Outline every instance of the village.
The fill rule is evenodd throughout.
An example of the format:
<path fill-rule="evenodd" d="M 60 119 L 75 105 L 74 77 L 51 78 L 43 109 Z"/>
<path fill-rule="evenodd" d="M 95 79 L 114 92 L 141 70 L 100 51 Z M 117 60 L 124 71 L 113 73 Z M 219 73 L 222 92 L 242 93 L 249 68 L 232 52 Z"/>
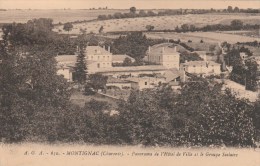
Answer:
<path fill-rule="evenodd" d="M 127 59 L 132 63 L 136 60 L 128 55 L 122 55 L 112 54 L 110 50 L 110 46 L 87 46 L 85 50 L 85 57 L 87 72 L 89 74 L 99 74 L 107 77 L 104 87 L 97 89 L 98 93 L 111 98 L 127 100 L 131 90 L 140 90 L 157 88 L 161 86 L 169 86 L 176 91 L 181 88 L 180 84 L 189 80 L 190 77 L 196 76 L 205 78 L 214 77 L 215 81 L 224 83 L 224 87 L 229 88 L 241 98 L 247 98 L 251 101 L 255 101 L 259 93 L 246 90 L 245 86 L 239 84 L 227 78 L 232 71 L 232 67 L 221 64 L 209 59 L 213 59 L 209 56 L 207 51 L 193 51 L 202 59 L 200 60 L 180 62 L 180 53 L 178 50 L 180 46 L 177 44 L 167 42 L 169 43 L 162 43 L 151 46 L 150 45 L 146 51 L 146 55 L 143 60 L 153 65 L 131 66 L 118 66 L 118 64 L 123 64 Z M 77 62 L 77 54 L 73 55 L 60 55 L 56 57 L 57 63 L 57 73 L 64 76 L 68 82 L 74 83 L 75 65 Z M 246 59 L 247 55 L 242 51 L 240 55 L 242 59 Z M 258 92 L 259 90 L 260 81 L 258 76 Z M 221 47 L 223 55 L 225 54 L 225 50 Z M 224 66 L 227 70 L 223 71 Z M 117 63 L 117 66 L 112 65 Z M 260 62 L 258 59 L 258 65 Z"/>
<path fill-rule="evenodd" d="M 203 9 L 176 8 L 175 3 L 168 9 L 163 9 L 156 6 L 149 8 L 139 8 L 133 4 L 122 5 L 123 9 L 116 9 L 95 5 L 99 8 L 81 9 L 21 9 L 9 9 L 1 11 L 0 24 L 0 144 L 22 144 L 27 143 L 53 145 L 67 144 L 74 145 L 94 146 L 123 147 L 165 147 L 171 149 L 182 147 L 189 148 L 207 147 L 212 148 L 259 148 L 260 136 L 260 127 L 259 123 L 260 115 L 260 35 L 260 15 L 258 9 L 246 8 L 242 5 L 231 6 L 223 3 L 220 9 L 213 5 L 211 8 Z M 184 149 L 183 156 L 191 156 L 189 152 Z M 128 154 L 143 154 L 137 151 Z M 74 152 L 74 149 L 67 148 L 69 152 Z M 63 154 L 53 151 L 53 155 Z M 108 150 L 104 150 L 109 154 L 114 154 Z"/>

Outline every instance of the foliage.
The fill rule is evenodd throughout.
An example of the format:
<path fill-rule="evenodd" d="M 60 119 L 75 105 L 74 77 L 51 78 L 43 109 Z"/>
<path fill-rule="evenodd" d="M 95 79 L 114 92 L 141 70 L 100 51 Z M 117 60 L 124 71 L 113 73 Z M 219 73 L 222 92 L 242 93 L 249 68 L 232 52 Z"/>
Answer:
<path fill-rule="evenodd" d="M 104 76 L 100 74 L 90 74 L 89 77 L 89 83 L 88 83 L 90 86 L 91 87 L 96 90 L 96 91 L 100 89 L 104 89 L 107 82 L 108 77 L 106 76 Z"/>
<path fill-rule="evenodd" d="M 187 61 L 199 61 L 204 60 L 196 53 L 190 53 L 186 51 L 180 54 L 180 63 L 185 63 Z"/>
<path fill-rule="evenodd" d="M 136 13 L 136 7 L 131 7 L 130 9 L 130 13 Z"/>
<path fill-rule="evenodd" d="M 242 48 L 238 49 L 232 48 L 232 50 L 228 52 L 226 56 L 224 57 L 225 63 L 233 67 L 232 71 L 230 75 L 230 79 L 240 84 L 245 85 L 246 89 L 249 90 L 255 91 L 257 86 L 257 81 L 256 79 L 257 75 L 257 71 L 258 65 L 255 60 L 250 58 L 248 59 L 242 59 L 240 56 L 240 54 L 241 50 L 247 52 L 248 50 L 249 49 Z M 252 54 L 249 53 L 249 58 Z"/>
<path fill-rule="evenodd" d="M 147 25 L 146 27 L 147 31 L 152 31 L 155 27 L 151 25 Z"/>
<path fill-rule="evenodd" d="M 73 28 L 73 24 L 68 22 L 69 23 L 65 23 L 63 27 L 63 29 L 69 33 L 69 30 L 70 32 Z"/>
<path fill-rule="evenodd" d="M 127 36 L 121 36 L 113 41 L 113 42 L 108 45 L 111 45 L 111 52 L 114 54 L 126 54 L 130 56 L 136 60 L 137 62 L 135 63 L 139 63 L 141 60 L 146 54 L 147 48 L 148 50 L 149 45 L 152 45 L 160 43 L 164 41 L 165 40 L 157 40 L 147 39 L 147 37 L 140 32 L 134 32 L 127 34 Z"/>
<path fill-rule="evenodd" d="M 55 49 L 53 51 L 52 41 L 49 35 L 51 30 L 50 20 L 39 19 L 30 21 L 26 24 L 14 24 L 3 26 L 3 41 L 0 48 L 2 62 L 0 66 L 0 77 L 1 81 L 0 96 L 0 139 L 4 141 L 13 142 L 17 142 L 27 140 L 32 140 L 36 137 L 40 138 L 40 135 L 35 135 L 35 133 L 40 133 L 41 128 L 37 128 L 37 123 L 43 121 L 36 117 L 40 114 L 43 115 L 52 114 L 47 111 L 52 111 L 58 109 L 65 109 L 69 100 L 69 94 L 67 81 L 56 74 L 56 62 L 54 56 Z M 26 35 L 17 38 L 16 34 L 23 34 L 20 32 L 26 32 L 22 35 Z M 46 31 L 46 36 L 42 35 L 43 31 Z M 34 37 L 35 34 L 39 34 L 39 38 Z M 24 31 L 21 31 L 20 27 L 24 27 Z M 34 28 L 29 27 L 34 23 Z M 47 123 L 53 119 L 48 119 Z M 27 34 L 28 30 L 31 32 Z M 53 131 L 49 131 L 50 134 Z"/>
<path fill-rule="evenodd" d="M 74 70 L 75 68 L 74 76 L 74 80 L 79 83 L 82 84 L 84 84 L 86 82 L 87 76 L 87 69 L 85 57 L 85 47 L 84 45 L 80 45 L 79 47 L 79 51 L 77 56 L 77 60 Z"/>
<path fill-rule="evenodd" d="M 99 30 L 99 33 L 103 33 L 104 29 L 104 27 L 102 25 Z"/>

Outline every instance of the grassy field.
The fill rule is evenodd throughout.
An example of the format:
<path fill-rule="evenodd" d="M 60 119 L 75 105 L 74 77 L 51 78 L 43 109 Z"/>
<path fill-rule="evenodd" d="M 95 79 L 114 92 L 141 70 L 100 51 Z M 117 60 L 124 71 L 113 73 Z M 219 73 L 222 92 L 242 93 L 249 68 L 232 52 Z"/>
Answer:
<path fill-rule="evenodd" d="M 91 32 L 98 33 L 99 28 L 102 26 L 104 27 L 104 32 L 123 31 L 137 31 L 146 30 L 146 25 L 153 25 L 155 28 L 155 30 L 173 30 L 176 26 L 180 26 L 183 24 L 193 24 L 197 26 L 197 27 L 201 27 L 207 25 L 217 24 L 219 23 L 230 24 L 231 21 L 235 19 L 239 19 L 247 23 L 249 19 L 252 24 L 260 24 L 260 15 L 247 15 L 243 14 L 237 15 L 232 15 L 210 14 L 204 14 L 198 15 L 194 14 L 192 15 L 186 15 L 164 16 L 148 17 L 134 18 L 116 19 L 90 22 L 75 24 L 73 30 L 70 32 L 73 34 L 78 34 L 80 31 L 80 29 L 85 29 L 88 33 Z M 55 32 L 61 30 L 61 33 L 67 33 L 62 30 L 62 26 L 57 26 Z"/>
<path fill-rule="evenodd" d="M 203 40 L 205 42 L 214 43 L 218 42 L 222 42 L 226 41 L 233 44 L 239 42 L 245 42 L 260 41 L 260 38 L 258 37 L 253 37 L 243 36 L 235 34 L 229 34 L 217 32 L 191 32 L 187 33 L 146 33 L 147 37 L 151 38 L 155 38 L 160 39 L 158 38 L 171 39 L 177 40 L 179 39 L 184 42 L 186 42 L 189 40 L 191 40 L 193 42 L 198 42 L 201 40 Z"/>
<path fill-rule="evenodd" d="M 8 23 L 15 22 L 24 23 L 31 19 L 36 18 L 51 18 L 55 21 L 53 22 L 56 23 L 62 22 L 62 23 L 75 21 L 80 20 L 89 20 L 96 19 L 99 15 L 106 14 L 104 15 L 113 14 L 117 12 L 128 12 L 128 10 L 82 10 L 78 9 L 77 11 L 76 9 L 70 10 L 52 9 L 50 10 L 13 10 L 1 11 L 0 14 L 0 23 Z"/>

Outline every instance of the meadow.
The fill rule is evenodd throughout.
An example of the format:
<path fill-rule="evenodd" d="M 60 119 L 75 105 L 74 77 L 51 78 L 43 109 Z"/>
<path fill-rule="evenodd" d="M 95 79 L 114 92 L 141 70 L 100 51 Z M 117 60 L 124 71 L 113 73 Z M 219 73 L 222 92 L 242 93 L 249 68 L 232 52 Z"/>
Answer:
<path fill-rule="evenodd" d="M 0 11 L 0 23 L 10 23 L 15 22 L 24 23 L 31 19 L 36 18 L 52 18 L 55 24 L 60 22 L 63 23 L 76 21 L 79 20 L 81 21 L 86 20 L 91 20 L 95 19 L 100 15 L 105 14 L 105 15 L 109 14 L 113 14 L 117 12 L 128 12 L 128 10 L 100 10 L 82 10 L 78 9 L 68 10 L 57 9 L 45 10 L 40 10 L 36 9 L 32 10 L 14 10 Z"/>
<path fill-rule="evenodd" d="M 225 41 L 229 43 L 234 44 L 238 42 L 245 42 L 260 41 L 260 39 L 259 37 L 255 37 L 243 36 L 235 34 L 229 34 L 217 32 L 197 32 L 179 33 L 170 32 L 168 33 L 158 33 L 153 32 L 149 33 L 146 33 L 146 36 L 150 38 L 159 39 L 163 38 L 164 39 L 172 39 L 176 40 L 180 39 L 181 41 L 186 42 L 189 40 L 190 40 L 193 42 L 199 42 L 202 40 L 205 42 L 209 42 L 214 43 L 219 42 L 223 42 Z"/>
<path fill-rule="evenodd" d="M 104 28 L 104 32 L 123 31 L 141 31 L 146 30 L 146 25 L 152 25 L 155 27 L 154 30 L 175 30 L 176 26 L 180 26 L 183 24 L 193 24 L 198 27 L 202 27 L 206 25 L 219 24 L 230 24 L 231 21 L 235 19 L 241 19 L 246 25 L 247 23 L 254 24 L 260 24 L 260 15 L 254 15 L 238 14 L 234 15 L 212 14 L 191 14 L 187 15 L 163 16 L 150 17 L 128 18 L 121 19 L 103 20 L 96 21 L 83 23 L 74 24 L 74 27 L 70 33 L 73 34 L 80 34 L 80 29 L 84 29 L 88 32 L 98 33 L 100 27 L 103 26 Z M 57 26 L 54 30 L 61 33 L 65 33 L 62 26 Z"/>

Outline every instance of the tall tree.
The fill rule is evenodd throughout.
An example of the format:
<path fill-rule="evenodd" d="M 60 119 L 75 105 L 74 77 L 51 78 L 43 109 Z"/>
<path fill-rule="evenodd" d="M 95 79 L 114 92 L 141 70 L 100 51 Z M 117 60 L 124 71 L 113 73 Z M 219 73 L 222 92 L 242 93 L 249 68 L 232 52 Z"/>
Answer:
<path fill-rule="evenodd" d="M 136 7 L 131 7 L 130 9 L 130 13 L 131 13 L 135 14 L 136 12 Z"/>
<path fill-rule="evenodd" d="M 65 23 L 63 27 L 63 30 L 67 31 L 69 33 L 73 28 L 73 24 L 68 22 L 69 23 Z"/>
<path fill-rule="evenodd" d="M 84 45 L 80 45 L 79 47 L 79 51 L 78 52 L 76 65 L 74 69 L 75 69 L 74 77 L 75 81 L 81 84 L 84 84 L 86 82 L 87 76 L 87 69 L 85 57 L 86 57 L 85 54 L 86 47 Z"/>

